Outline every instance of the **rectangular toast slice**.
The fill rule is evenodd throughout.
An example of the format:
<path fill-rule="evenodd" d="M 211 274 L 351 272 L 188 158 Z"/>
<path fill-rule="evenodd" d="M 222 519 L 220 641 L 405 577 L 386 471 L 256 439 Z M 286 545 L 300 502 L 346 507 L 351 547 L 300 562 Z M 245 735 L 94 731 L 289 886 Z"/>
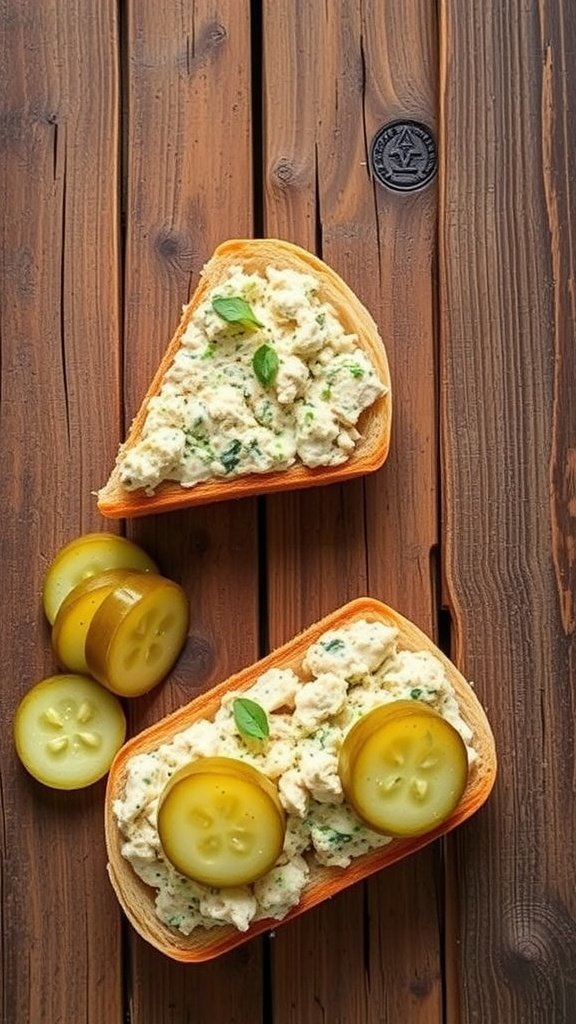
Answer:
<path fill-rule="evenodd" d="M 458 670 L 420 629 L 392 609 L 376 600 L 366 597 L 351 602 L 316 623 L 259 662 L 243 670 L 133 738 L 120 750 L 110 770 L 106 794 L 105 825 L 109 875 L 120 904 L 134 927 L 149 943 L 171 958 L 185 962 L 198 962 L 218 956 L 259 934 L 282 924 L 363 879 L 405 857 L 455 828 L 479 809 L 488 798 L 495 780 L 497 763 L 493 736 L 485 712 L 471 687 Z M 347 867 L 327 867 L 312 861 L 309 878 L 298 902 L 281 921 L 269 919 L 254 920 L 246 932 L 239 931 L 231 924 L 211 928 L 197 927 L 187 936 L 161 921 L 155 910 L 155 890 L 142 881 L 122 854 L 123 838 L 114 811 L 114 802 L 122 796 L 127 778 L 127 764 L 134 756 L 151 752 L 201 719 L 212 719 L 222 699 L 229 691 L 242 692 L 250 688 L 261 675 L 273 668 L 300 670 L 307 650 L 326 632 L 344 627 L 360 619 L 392 626 L 398 630 L 398 649 L 431 653 L 439 660 L 453 689 L 462 718 L 472 731 L 472 744 L 477 756 L 470 768 L 465 791 L 452 814 L 430 832 L 413 838 L 393 839 L 385 845 L 355 857 Z"/>

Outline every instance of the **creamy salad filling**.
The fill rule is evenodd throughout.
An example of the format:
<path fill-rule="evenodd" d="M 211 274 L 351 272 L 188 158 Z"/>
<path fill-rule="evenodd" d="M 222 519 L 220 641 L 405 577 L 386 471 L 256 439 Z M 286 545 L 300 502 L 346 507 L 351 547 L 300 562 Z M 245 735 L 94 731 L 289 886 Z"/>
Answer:
<path fill-rule="evenodd" d="M 312 274 L 270 267 L 263 273 L 249 273 L 240 266 L 232 267 L 226 280 L 209 292 L 193 315 L 158 394 L 150 399 L 141 438 L 132 448 L 121 450 L 118 460 L 121 485 L 128 490 L 143 488 L 150 495 L 163 480 L 176 481 L 187 488 L 207 479 L 283 470 L 297 463 L 310 467 L 339 465 L 349 458 L 361 436 L 356 427 L 361 413 L 387 390 L 355 334 L 347 333 L 332 306 L 322 301 L 320 280 Z"/>
<path fill-rule="evenodd" d="M 411 652 L 399 649 L 397 628 L 381 622 L 359 619 L 322 635 L 308 650 L 298 673 L 289 668 L 274 668 L 261 675 L 247 691 L 226 693 L 213 720 L 199 720 L 151 753 L 136 755 L 128 763 L 124 792 L 112 808 L 124 839 L 122 853 L 142 880 L 156 890 L 155 909 L 161 921 L 187 935 L 197 928 L 230 924 L 245 932 L 253 921 L 264 918 L 281 919 L 299 902 L 313 863 L 345 868 L 353 858 L 392 840 L 367 828 L 345 802 L 338 772 L 338 756 L 345 735 L 361 716 L 378 706 L 403 698 L 428 703 L 456 728 L 466 744 L 470 767 L 476 761 L 472 731 L 462 718 L 452 686 L 439 659 L 427 651 Z M 157 829 L 157 811 L 160 794 L 175 770 L 202 756 L 235 757 L 254 766 L 275 782 L 288 819 L 283 851 L 274 868 L 254 884 L 236 888 L 217 889 L 201 885 L 179 874 L 164 856 Z M 238 696 L 251 698 L 267 712 L 270 736 L 264 741 L 244 740 L 238 731 L 231 706 Z"/>

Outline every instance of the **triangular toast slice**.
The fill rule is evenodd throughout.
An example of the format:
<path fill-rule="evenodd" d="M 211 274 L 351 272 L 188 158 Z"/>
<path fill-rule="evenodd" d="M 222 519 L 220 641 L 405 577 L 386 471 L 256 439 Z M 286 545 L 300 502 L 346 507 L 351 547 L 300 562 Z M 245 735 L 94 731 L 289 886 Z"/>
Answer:
<path fill-rule="evenodd" d="M 386 351 L 375 322 L 357 296 L 331 268 L 309 252 L 284 240 L 230 240 L 219 246 L 207 264 L 131 426 L 108 481 L 98 493 L 98 508 L 105 517 L 131 517 L 245 496 L 319 485 L 349 479 L 379 469 L 388 455 L 391 426 L 391 387 Z M 185 470 L 169 466 L 166 472 L 177 479 L 155 479 L 158 460 L 185 460 Z M 162 431 L 163 396 L 169 391 L 169 416 Z M 216 470 L 208 479 L 189 479 L 208 465 Z M 287 424 L 298 415 L 298 441 L 293 441 Z M 230 410 L 213 407 L 221 394 L 224 405 L 233 400 Z M 194 407 L 189 421 L 184 419 L 184 401 Z M 210 382 L 207 374 L 216 368 L 221 384 Z M 242 388 L 247 396 L 245 410 L 238 403 Z M 321 457 L 333 464 L 313 464 Z M 224 441 L 217 434 L 224 422 Z M 239 372 L 245 373 L 246 383 L 239 382 Z M 181 369 L 187 359 L 187 378 Z M 275 443 L 279 453 L 270 454 Z M 267 426 L 265 413 L 273 420 Z"/>

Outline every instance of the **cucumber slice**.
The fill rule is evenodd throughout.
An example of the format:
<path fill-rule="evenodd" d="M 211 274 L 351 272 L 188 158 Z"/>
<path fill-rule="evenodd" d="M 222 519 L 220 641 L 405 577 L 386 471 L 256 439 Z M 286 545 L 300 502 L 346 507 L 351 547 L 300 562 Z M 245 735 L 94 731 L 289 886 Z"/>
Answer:
<path fill-rule="evenodd" d="M 125 538 L 111 533 L 103 532 L 83 535 L 66 544 L 57 554 L 48 569 L 45 577 L 42 596 L 44 611 L 49 622 L 53 624 L 62 601 L 78 583 L 107 569 L 124 568 L 154 573 L 158 573 L 158 568 L 151 558 L 137 545 Z"/>
<path fill-rule="evenodd" d="M 185 593 L 179 585 L 161 576 L 150 574 L 133 574 L 109 594 L 94 614 L 87 633 L 85 647 L 86 661 L 91 674 L 113 692 L 123 696 L 137 696 L 149 691 L 166 677 L 175 663 L 185 643 L 189 621 L 189 605 Z"/>
<path fill-rule="evenodd" d="M 239 886 L 253 882 L 273 867 L 283 848 L 285 829 L 285 816 L 275 787 L 270 780 L 253 767 L 235 759 L 220 757 L 203 757 L 182 769 L 171 779 L 160 799 L 158 814 L 158 830 L 165 854 L 178 871 L 198 882 L 215 887 Z"/>
<path fill-rule="evenodd" d="M 393 702 L 377 708 L 365 715 L 345 737 L 339 757 L 339 772 L 346 799 L 360 818 L 371 828 L 386 835 L 398 837 L 415 836 L 431 831 L 449 817 L 461 799 L 467 783 L 468 763 L 465 744 L 456 729 L 433 709 L 410 700 Z"/>

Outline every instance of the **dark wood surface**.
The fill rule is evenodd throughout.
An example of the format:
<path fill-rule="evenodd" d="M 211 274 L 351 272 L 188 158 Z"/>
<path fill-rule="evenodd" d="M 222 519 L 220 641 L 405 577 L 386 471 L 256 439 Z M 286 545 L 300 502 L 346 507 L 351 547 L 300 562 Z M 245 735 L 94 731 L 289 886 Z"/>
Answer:
<path fill-rule="evenodd" d="M 0 5 L 2 221 L 0 284 L 3 611 L 0 620 L 4 666 L 1 689 L 2 1024 L 379 1024 L 568 1024 L 576 1019 L 575 794 L 574 790 L 576 487 L 575 205 L 576 15 L 569 1 L 479 5 L 421 0 L 193 0 L 100 0 L 6 0 Z M 103 784 L 76 794 L 53 793 L 33 783 L 16 761 L 10 738 L 14 708 L 29 686 L 55 669 L 39 600 L 44 571 L 59 545 L 84 531 L 103 528 L 91 493 L 105 480 L 123 431 L 133 415 L 202 266 L 220 240 L 262 234 L 288 238 L 318 252 L 346 278 L 378 320 L 388 349 L 394 388 L 393 447 L 386 467 L 367 480 L 319 490 L 159 516 L 124 526 L 190 594 L 193 611 L 189 645 L 164 687 L 128 707 L 130 731 L 139 730 L 348 599 L 366 593 L 385 600 L 439 639 L 475 685 L 496 732 L 501 772 L 489 805 L 452 837 L 216 962 L 193 967 L 174 964 L 145 945 L 121 917 L 106 877 L 102 822 Z M 372 182 L 366 149 L 379 125 L 403 116 L 427 123 L 439 142 L 439 176 L 427 189 L 405 197 Z"/>
<path fill-rule="evenodd" d="M 440 390 L 442 406 L 444 602 L 451 608 L 454 657 L 470 678 L 475 679 L 493 723 L 501 761 L 500 781 L 484 815 L 455 837 L 453 868 L 458 870 L 461 894 L 455 922 L 460 936 L 459 956 L 453 965 L 461 986 L 461 1018 L 471 1021 L 567 1022 L 576 1019 L 575 743 L 576 373 L 574 232 L 576 201 L 575 71 L 576 9 L 570 4 L 507 2 L 482 24 L 456 0 L 442 0 L 441 133 L 443 140 L 439 211 L 441 332 L 440 339 Z"/>

